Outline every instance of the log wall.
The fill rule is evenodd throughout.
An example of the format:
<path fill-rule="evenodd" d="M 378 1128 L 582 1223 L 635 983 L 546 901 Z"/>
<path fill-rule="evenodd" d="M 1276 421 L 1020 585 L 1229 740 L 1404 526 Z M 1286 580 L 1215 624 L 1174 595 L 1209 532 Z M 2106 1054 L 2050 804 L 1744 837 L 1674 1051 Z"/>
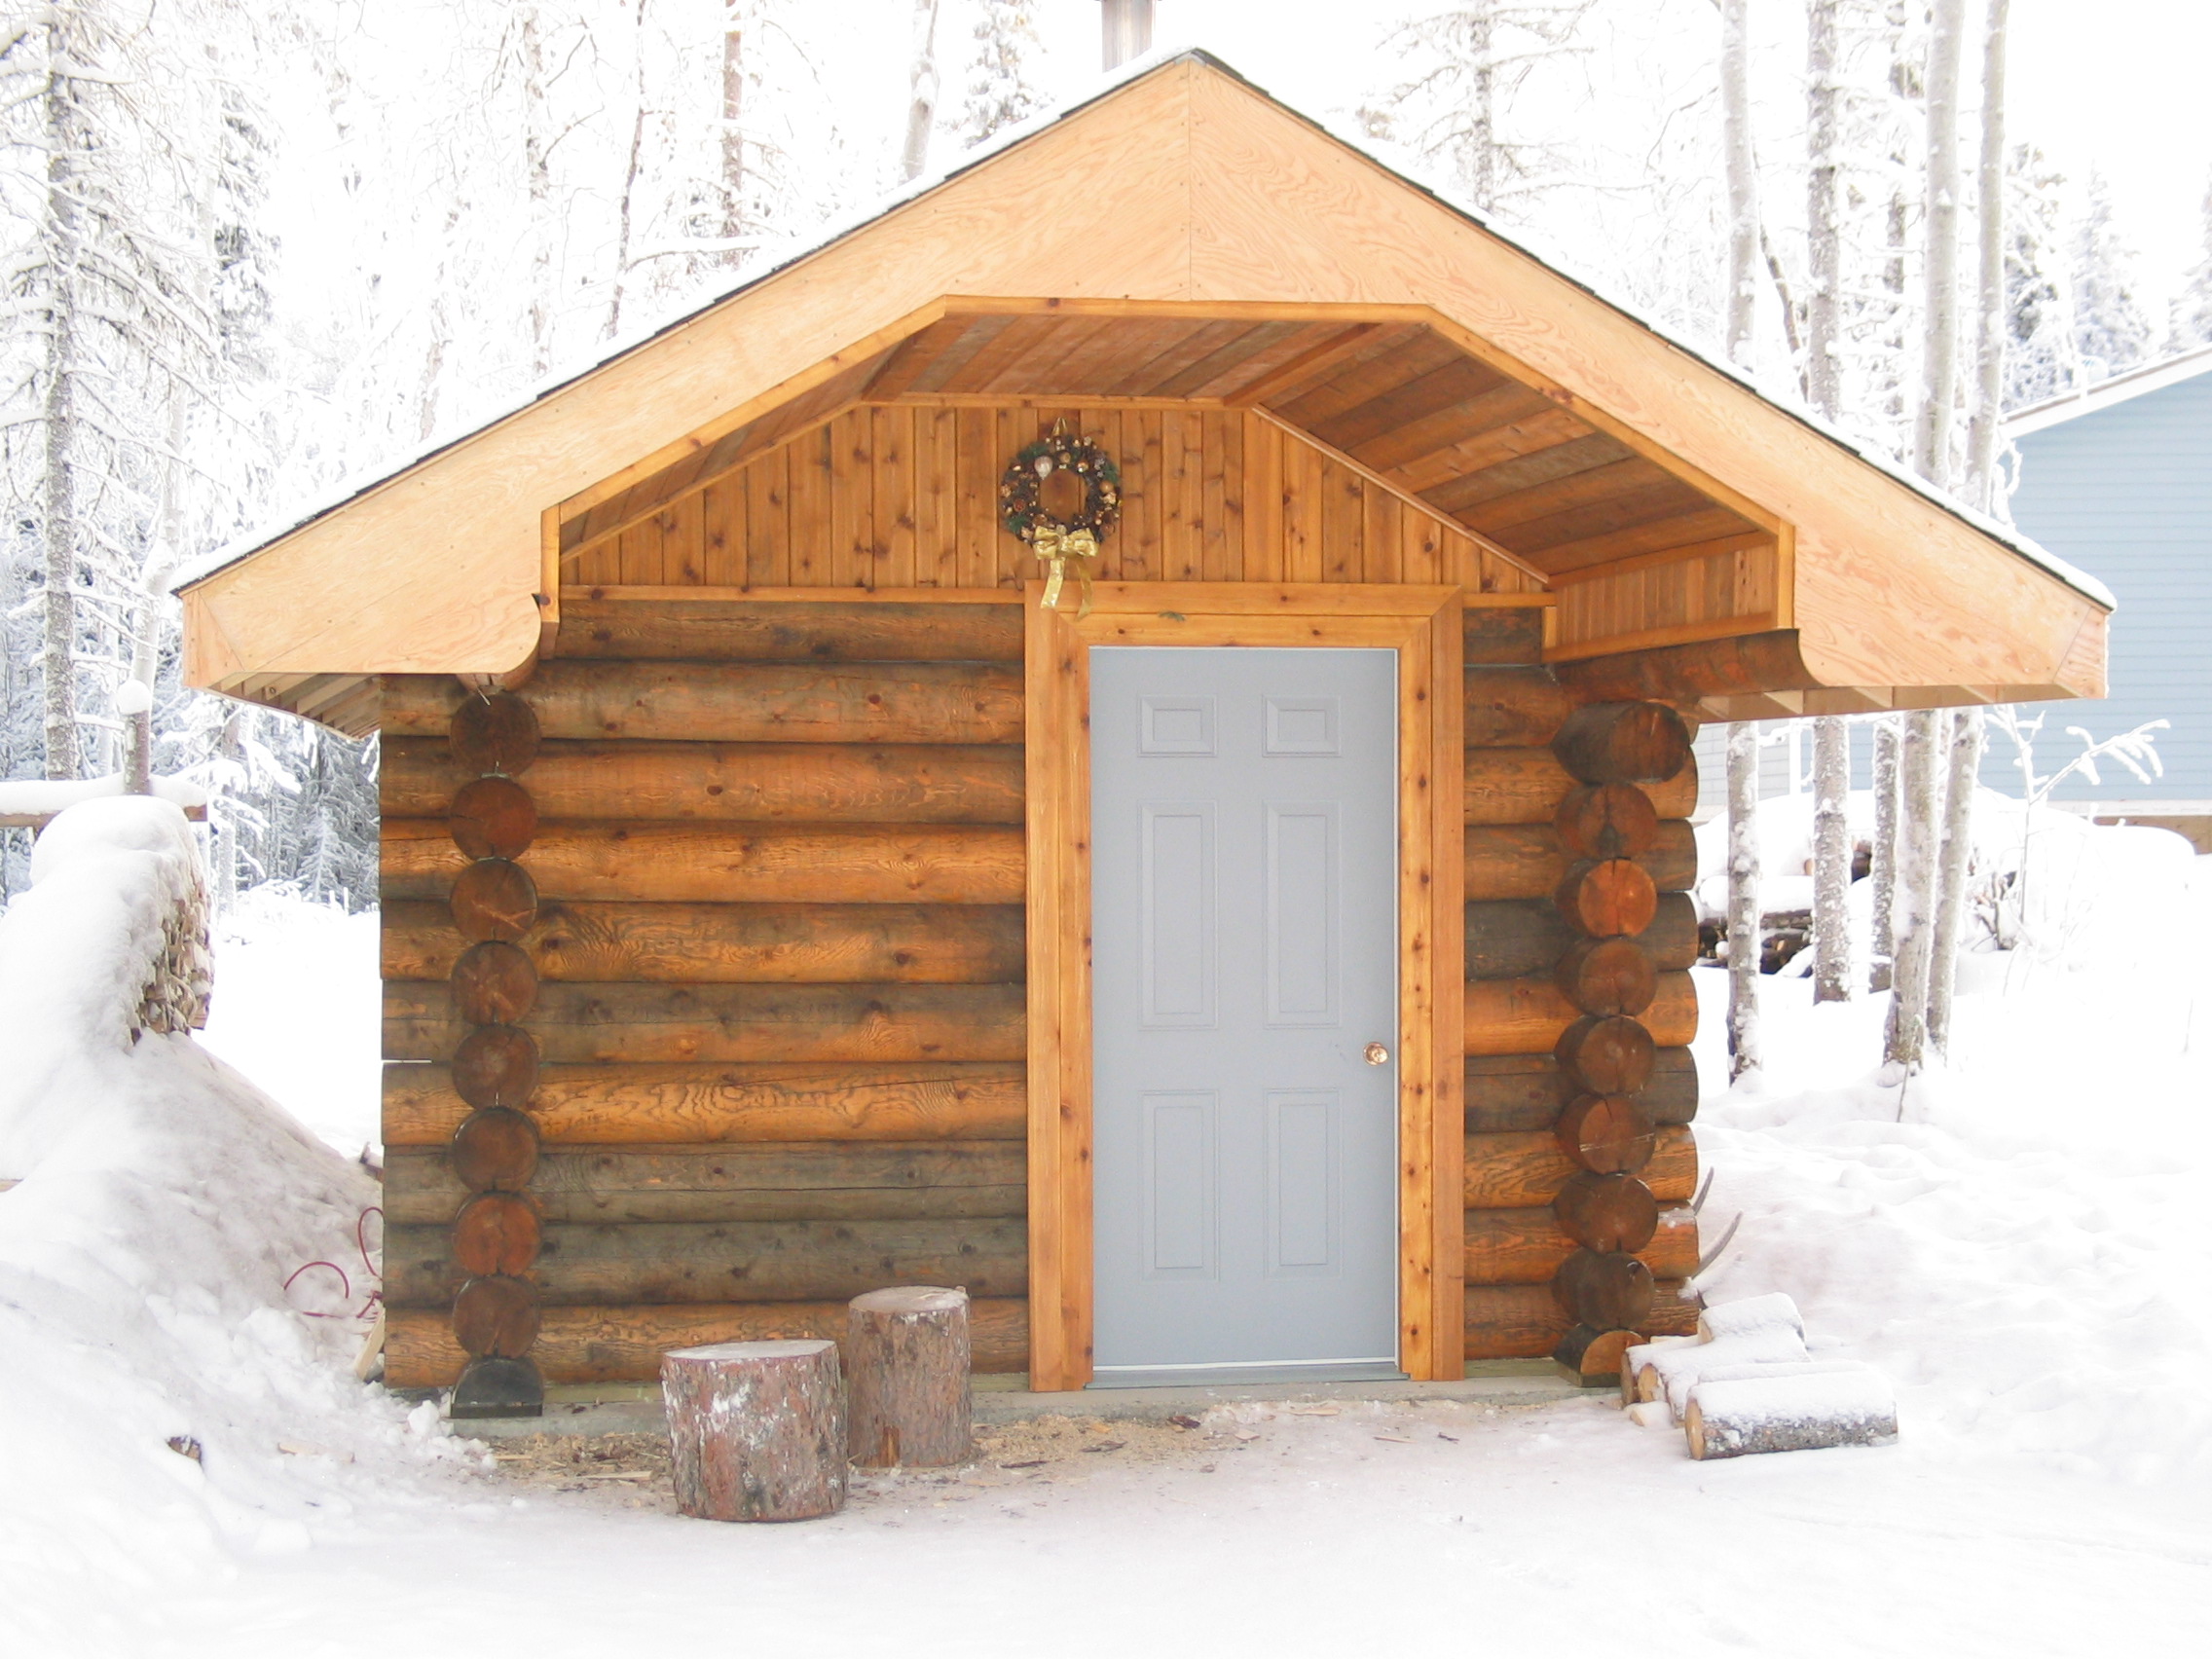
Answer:
<path fill-rule="evenodd" d="M 842 1336 L 846 1298 L 900 1281 L 965 1284 L 975 1297 L 975 1357 L 980 1370 L 1025 1369 L 1021 612 L 1014 606 L 576 604 L 551 655 L 511 697 L 540 734 L 529 770 L 531 903 L 500 934 L 535 986 L 526 1027 L 535 1075 L 526 1102 L 537 1157 L 523 1194 L 535 1251 L 512 1264 L 535 1328 L 528 1357 L 550 1382 L 651 1379 L 660 1348 L 713 1341 Z M 455 806 L 476 775 L 451 731 L 471 698 L 455 681 L 410 676 L 383 685 L 387 1381 L 402 1387 L 453 1382 L 477 1339 L 454 1310 L 474 1293 L 455 1219 L 474 1200 L 457 1149 L 473 1120 L 457 1055 L 472 1032 L 467 949 L 448 898 L 472 862 Z"/>
<path fill-rule="evenodd" d="M 528 770 L 527 905 L 476 894 L 529 984 L 525 1106 L 535 1148 L 527 1182 L 501 1176 L 532 1248 L 477 1257 L 513 1293 L 485 1320 L 458 1219 L 486 1190 L 456 1151 L 486 1124 L 457 1088 L 487 1012 L 481 955 L 457 918 L 456 887 L 486 862 L 500 801 L 478 798 L 483 766 L 453 735 L 470 696 L 450 680 L 386 682 L 385 898 L 387 1376 L 396 1386 L 451 1383 L 470 1351 L 516 1347 L 552 1382 L 649 1379 L 660 1346 L 768 1336 L 837 1336 L 847 1296 L 901 1281 L 964 1283 L 976 1299 L 978 1368 L 1025 1368 L 1021 611 L 1014 605 L 625 600 L 571 595 L 557 650 L 512 697 L 539 733 Z M 1477 610 L 1467 620 L 1466 1344 L 1469 1358 L 1567 1356 L 1576 1327 L 1627 1306 L 1647 1333 L 1688 1328 L 1695 1312 L 1675 1294 L 1697 1261 L 1693 1070 L 1691 770 L 1634 785 L 1595 785 L 1571 730 L 1590 716 L 1543 666 L 1536 611 Z M 1592 1256 L 1614 1277 L 1584 1284 Z"/>
<path fill-rule="evenodd" d="M 1532 615 L 1471 611 L 1465 653 L 1466 817 L 1465 1333 L 1469 1360 L 1551 1356 L 1591 1380 L 1629 1324 L 1649 1335 L 1691 1331 L 1696 1309 L 1679 1293 L 1698 1262 L 1694 1116 L 1699 1086 L 1688 1048 L 1698 1013 L 1688 971 L 1696 958 L 1695 851 L 1687 817 L 1695 803 L 1696 773 L 1667 728 L 1652 736 L 1652 705 L 1586 706 L 1544 666 Z"/>

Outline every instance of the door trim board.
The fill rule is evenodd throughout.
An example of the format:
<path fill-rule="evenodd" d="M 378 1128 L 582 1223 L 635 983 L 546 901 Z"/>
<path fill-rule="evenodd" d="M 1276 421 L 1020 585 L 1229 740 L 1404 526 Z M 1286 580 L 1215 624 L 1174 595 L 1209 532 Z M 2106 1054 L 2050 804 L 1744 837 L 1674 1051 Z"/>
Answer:
<path fill-rule="evenodd" d="M 1463 880 L 1462 593 L 1457 587 L 1368 584 L 1096 583 L 1088 616 L 1041 608 L 1042 582 L 1029 583 L 1025 615 L 1025 746 L 1027 772 L 1027 989 L 1030 1384 L 1037 1392 L 1082 1388 L 1092 1381 L 1093 1282 L 1091 1140 L 1089 650 L 1094 645 L 1386 647 L 1398 652 L 1399 995 L 1399 1367 L 1415 1381 L 1456 1380 L 1463 1375 Z"/>

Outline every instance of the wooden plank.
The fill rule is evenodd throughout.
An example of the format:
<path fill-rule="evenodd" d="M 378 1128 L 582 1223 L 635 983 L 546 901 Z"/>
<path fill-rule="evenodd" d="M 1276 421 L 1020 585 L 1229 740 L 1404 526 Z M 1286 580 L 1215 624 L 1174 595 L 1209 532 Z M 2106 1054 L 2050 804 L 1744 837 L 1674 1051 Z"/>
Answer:
<path fill-rule="evenodd" d="M 556 655 L 574 658 L 732 660 L 797 662 L 917 661 L 984 661 L 1015 665 L 1020 661 L 1021 620 L 1007 607 L 993 604 L 885 602 L 870 603 L 781 602 L 675 597 L 599 599 L 571 596 L 566 601 Z"/>
<path fill-rule="evenodd" d="M 548 1223 L 695 1222 L 866 1219 L 884 1220 L 1021 1216 L 1025 1198 L 1023 1150 L 1016 1141 L 959 1141 L 947 1143 L 819 1142 L 553 1149 L 541 1155 L 530 1182 L 531 1200 Z M 387 1150 L 384 1200 L 387 1224 L 448 1224 L 470 1196 L 443 1149 L 402 1147 Z"/>
<path fill-rule="evenodd" d="M 867 568 L 866 586 L 913 586 L 916 578 L 916 477 L 914 460 L 916 410 L 878 406 L 868 411 L 873 461 L 874 558 Z"/>
<path fill-rule="evenodd" d="M 818 1302 L 629 1305 L 545 1309 L 531 1358 L 550 1383 L 658 1382 L 663 1350 L 724 1342 L 797 1339 L 845 1341 L 849 1309 L 844 1301 Z M 467 1359 L 454 1338 L 446 1309 L 390 1309 L 387 1313 L 386 1382 L 393 1388 L 450 1387 Z M 1027 1367 L 1027 1304 L 1020 1298 L 977 1298 L 970 1302 L 971 1364 L 977 1373 L 1019 1373 Z"/>
<path fill-rule="evenodd" d="M 1037 851 L 1027 889 L 1028 1252 L 1031 1275 L 1030 1383 L 1039 1391 L 1081 1388 L 1091 1377 L 1091 1244 L 1089 961 L 1087 947 L 1089 821 L 1087 746 L 1069 740 L 1088 708 L 1088 657 L 1063 612 L 1043 610 L 1040 588 L 1033 586 L 1026 608 L 1025 729 L 1029 844 Z"/>
<path fill-rule="evenodd" d="M 1463 1002 L 1450 993 L 1464 977 L 1463 888 L 1455 845 L 1463 829 L 1461 703 L 1447 693 L 1461 681 L 1463 624 L 1456 595 L 1436 608 L 1400 657 L 1401 1006 L 1417 1012 L 1401 1038 L 1401 1051 L 1416 1062 L 1401 1065 L 1401 1227 L 1410 1206 L 1414 1221 L 1401 1245 L 1401 1364 L 1417 1379 L 1445 1382 L 1463 1375 L 1463 1346 L 1455 1338 L 1462 1306 L 1463 1213 L 1447 1196 L 1463 1188 Z"/>
<path fill-rule="evenodd" d="M 953 409 L 931 409 L 915 413 L 915 581 L 950 589 L 961 585 L 959 524 L 960 481 L 957 438 L 959 416 Z"/>
<path fill-rule="evenodd" d="M 1021 732 L 1018 678 L 1009 666 L 939 662 L 898 665 L 588 661 L 563 658 L 544 663 L 524 691 L 546 738 L 793 743 L 1014 743 Z M 463 693 L 456 682 L 405 676 L 387 685 L 385 701 L 386 731 L 393 736 L 442 736 Z"/>
<path fill-rule="evenodd" d="M 826 425 L 793 439 L 788 447 L 790 529 L 788 566 L 792 584 L 831 586 L 834 582 L 831 543 L 833 532 L 831 499 L 835 487 L 835 463 L 830 426 Z"/>
<path fill-rule="evenodd" d="M 547 901 L 518 943 L 541 979 L 586 981 L 632 979 L 656 982 L 973 983 L 1019 981 L 1023 961 L 1022 916 L 1016 905 L 577 903 Z M 449 906 L 435 902 L 398 901 L 385 907 L 382 931 L 382 973 L 387 979 L 445 979 L 466 944 L 452 925 Z"/>
<path fill-rule="evenodd" d="M 980 409 L 956 410 L 958 495 L 958 557 L 959 582 L 970 589 L 992 586 L 998 581 L 997 539 L 1000 535 L 996 494 L 998 478 L 993 462 L 995 455 L 995 415 Z"/>
<path fill-rule="evenodd" d="M 1024 1068 L 1020 1062 L 940 1062 L 807 1064 L 778 1061 L 728 1065 L 690 1063 L 544 1065 L 530 1110 L 545 1145 L 730 1142 L 1020 1140 L 1025 1132 Z M 444 1146 L 470 1110 L 453 1090 L 444 1064 L 393 1063 L 383 1068 L 383 1133 L 387 1146 Z"/>
<path fill-rule="evenodd" d="M 673 984 L 617 982 L 541 983 L 529 1026 L 544 1058 L 555 1063 L 1008 1060 L 1023 1053 L 1022 992 L 1017 984 Z M 471 1029 L 454 1008 L 451 987 L 435 981 L 387 980 L 384 986 L 386 1058 L 425 1062 L 451 1054 Z"/>
<path fill-rule="evenodd" d="M 1027 1290 L 1022 1223 L 1018 1218 L 696 1223 L 548 1224 L 530 1275 L 544 1306 L 846 1299 L 889 1283 L 966 1285 L 976 1296 L 1019 1296 Z M 393 1225 L 386 1233 L 384 1289 L 390 1307 L 448 1306 L 466 1276 L 453 1259 L 451 1226 Z"/>
<path fill-rule="evenodd" d="M 742 470 L 707 486 L 699 495 L 702 542 L 699 558 L 699 585 L 739 585 L 745 581 L 750 507 L 746 485 L 747 472 Z"/>
<path fill-rule="evenodd" d="M 735 903 L 787 902 L 1018 903 L 1023 890 L 1022 833 L 1000 827 L 796 827 L 770 831 L 721 825 L 552 821 L 541 825 L 529 855 L 529 871 L 543 900 Z M 464 864 L 442 820 L 387 820 L 383 827 L 383 884 L 387 900 L 443 900 Z"/>
<path fill-rule="evenodd" d="M 1022 812 L 1021 752 L 1007 743 L 969 746 L 636 742 L 583 743 L 562 741 L 542 744 L 528 780 L 529 795 L 546 817 L 742 822 L 812 822 L 1019 824 Z M 468 778 L 440 739 L 393 738 L 385 745 L 380 785 L 382 810 L 391 816 L 425 817 L 442 813 Z"/>

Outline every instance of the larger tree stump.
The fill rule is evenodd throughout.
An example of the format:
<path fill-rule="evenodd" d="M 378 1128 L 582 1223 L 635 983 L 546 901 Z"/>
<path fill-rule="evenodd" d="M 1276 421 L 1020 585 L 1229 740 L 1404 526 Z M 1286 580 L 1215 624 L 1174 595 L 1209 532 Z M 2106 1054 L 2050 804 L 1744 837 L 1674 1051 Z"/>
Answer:
<path fill-rule="evenodd" d="M 844 1502 L 847 1477 L 845 1410 L 836 1346 L 826 1340 L 727 1343 L 669 1351 L 662 1356 L 662 1383 L 672 1445 L 675 1488 L 680 1509 L 688 1516 L 728 1521 L 793 1521 L 834 1514 Z"/>
<path fill-rule="evenodd" d="M 853 1299 L 849 1309 L 850 1440 L 852 1461 L 863 1466 L 937 1467 L 963 1462 L 972 1453 L 968 1295 L 964 1289 L 911 1285 L 869 1292 Z"/>

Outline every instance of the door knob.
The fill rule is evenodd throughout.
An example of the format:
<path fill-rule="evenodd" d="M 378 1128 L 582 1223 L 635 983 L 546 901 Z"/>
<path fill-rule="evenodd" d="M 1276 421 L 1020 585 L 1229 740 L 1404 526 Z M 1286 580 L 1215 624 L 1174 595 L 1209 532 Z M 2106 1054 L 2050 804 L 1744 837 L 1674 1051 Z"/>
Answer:
<path fill-rule="evenodd" d="M 1364 1054 L 1365 1061 L 1372 1066 L 1382 1066 L 1389 1061 L 1389 1052 L 1385 1046 L 1378 1042 L 1372 1042 L 1365 1046 Z"/>

